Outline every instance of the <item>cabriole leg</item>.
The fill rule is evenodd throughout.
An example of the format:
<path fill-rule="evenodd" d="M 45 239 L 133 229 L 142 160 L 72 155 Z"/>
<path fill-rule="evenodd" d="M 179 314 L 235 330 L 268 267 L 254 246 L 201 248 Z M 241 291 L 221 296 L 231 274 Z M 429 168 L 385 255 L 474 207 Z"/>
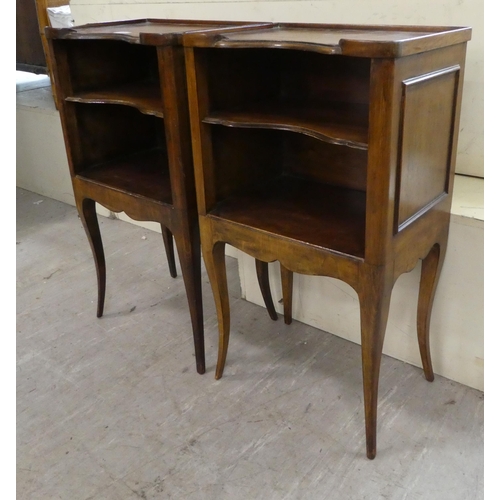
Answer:
<path fill-rule="evenodd" d="M 227 355 L 230 330 L 230 312 L 226 270 L 225 255 L 225 243 L 221 242 L 212 243 L 210 235 L 202 234 L 202 247 L 204 260 L 212 289 L 217 312 L 219 332 L 219 340 L 218 355 L 215 378 L 219 380 L 222 376 Z"/>
<path fill-rule="evenodd" d="M 106 272 L 104 251 L 96 211 L 96 202 L 92 199 L 75 197 L 76 206 L 89 241 L 93 255 L 96 269 L 98 289 L 97 312 L 97 317 L 101 317 L 103 313 L 106 283 Z"/>
<path fill-rule="evenodd" d="M 287 269 L 280 263 L 280 270 L 282 286 L 283 301 L 284 313 L 284 320 L 287 325 L 291 324 L 292 320 L 292 308 L 293 286 L 293 272 Z"/>
<path fill-rule="evenodd" d="M 255 259 L 256 271 L 259 285 L 264 301 L 266 308 L 271 319 L 275 321 L 278 319 L 278 316 L 275 309 L 270 289 L 269 276 L 269 269 L 268 263 Z"/>
<path fill-rule="evenodd" d="M 173 236 L 171 232 L 167 227 L 162 224 L 161 227 L 162 235 L 167 257 L 168 264 L 171 277 L 173 278 L 177 277 L 177 272 L 176 268 L 174 251 Z"/>
<path fill-rule="evenodd" d="M 425 378 L 429 381 L 434 381 L 434 376 L 431 359 L 429 340 L 430 320 L 435 293 L 444 260 L 446 245 L 436 244 L 432 248 L 426 257 L 422 260 L 421 275 L 418 303 L 417 316 L 417 328 L 418 340 Z"/>

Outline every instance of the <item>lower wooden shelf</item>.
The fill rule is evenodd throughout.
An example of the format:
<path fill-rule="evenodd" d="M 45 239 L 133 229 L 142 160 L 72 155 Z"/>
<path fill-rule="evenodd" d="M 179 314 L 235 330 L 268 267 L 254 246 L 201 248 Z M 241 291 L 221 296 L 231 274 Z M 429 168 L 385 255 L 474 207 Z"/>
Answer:
<path fill-rule="evenodd" d="M 366 196 L 365 192 L 330 185 L 295 176 L 283 175 L 264 185 L 221 201 L 208 215 L 234 222 L 343 254 L 360 258 L 364 258 Z"/>
<path fill-rule="evenodd" d="M 163 203 L 172 204 L 172 196 L 166 152 L 160 148 L 130 155 L 90 167 L 78 173 L 77 177 L 119 191 L 136 196 L 145 197 Z"/>

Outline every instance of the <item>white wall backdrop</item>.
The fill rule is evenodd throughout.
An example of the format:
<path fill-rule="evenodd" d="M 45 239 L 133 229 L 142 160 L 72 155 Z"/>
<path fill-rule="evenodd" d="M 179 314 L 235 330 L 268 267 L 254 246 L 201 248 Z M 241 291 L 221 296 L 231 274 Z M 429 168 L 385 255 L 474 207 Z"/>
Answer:
<path fill-rule="evenodd" d="M 484 135 L 483 113 L 484 101 L 484 8 L 482 0 L 421 0 L 417 2 L 396 0 L 289 0 L 106 0 L 71 0 L 71 9 L 76 23 L 81 24 L 122 19 L 145 18 L 161 18 L 289 22 L 375 24 L 399 24 L 469 26 L 473 28 L 472 40 L 468 45 L 457 164 L 457 173 L 484 177 L 483 139 Z"/>

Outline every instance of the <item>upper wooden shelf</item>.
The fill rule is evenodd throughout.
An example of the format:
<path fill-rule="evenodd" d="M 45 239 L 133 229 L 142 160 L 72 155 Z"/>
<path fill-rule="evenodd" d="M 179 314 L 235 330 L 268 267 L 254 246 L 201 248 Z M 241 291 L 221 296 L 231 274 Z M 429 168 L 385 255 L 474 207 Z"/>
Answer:
<path fill-rule="evenodd" d="M 265 28 L 249 27 L 243 30 L 236 30 L 226 33 L 215 30 L 203 33 L 187 33 L 184 38 L 184 44 L 188 46 L 229 48 L 272 48 L 306 50 L 329 54 L 339 54 L 363 57 L 400 57 L 468 41 L 471 37 L 471 28 L 465 27 L 381 26 L 304 24 L 281 23 Z"/>
<path fill-rule="evenodd" d="M 84 103 L 111 104 L 117 104 L 126 105 L 137 108 L 142 113 L 158 117 L 163 118 L 163 107 L 160 88 L 158 82 L 134 82 L 96 90 L 79 92 L 74 95 L 66 97 L 66 101 Z"/>
<path fill-rule="evenodd" d="M 347 146 L 360 149 L 368 149 L 368 105 L 345 103 L 330 104 L 322 106 L 316 105 L 311 106 L 306 103 L 297 103 L 281 102 L 279 103 L 254 103 L 246 109 L 242 109 L 234 111 L 222 111 L 212 112 L 202 121 L 206 123 L 245 128 L 264 128 L 286 130 L 305 134 L 329 143 Z"/>
<path fill-rule="evenodd" d="M 189 32 L 197 32 L 216 29 L 235 29 L 235 27 L 243 27 L 249 23 L 238 22 L 216 21 L 149 19 L 138 19 L 140 20 L 116 21 L 104 23 L 88 24 L 72 28 L 55 28 L 47 27 L 45 31 L 47 38 L 60 39 L 75 39 L 80 40 L 89 39 L 93 40 L 104 39 L 121 40 L 126 42 L 149 45 L 181 45 L 183 34 Z M 270 23 L 252 23 L 257 26 L 270 26 Z"/>

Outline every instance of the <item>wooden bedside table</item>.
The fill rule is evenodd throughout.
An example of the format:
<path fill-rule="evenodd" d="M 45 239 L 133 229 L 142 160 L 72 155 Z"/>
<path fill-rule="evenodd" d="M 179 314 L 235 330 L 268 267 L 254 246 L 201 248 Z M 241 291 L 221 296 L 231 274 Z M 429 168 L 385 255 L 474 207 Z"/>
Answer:
<path fill-rule="evenodd" d="M 223 247 L 227 242 L 263 262 L 280 261 L 286 279 L 293 272 L 334 277 L 345 281 L 357 291 L 360 304 L 367 457 L 375 458 L 378 384 L 382 350 L 392 288 L 397 278 L 423 260 L 418 309 L 417 330 L 425 377 L 434 380 L 428 341 L 431 308 L 447 245 L 466 46 L 471 36 L 471 28 L 399 26 L 364 26 L 281 24 L 266 28 L 247 28 L 229 33 L 211 32 L 184 35 L 187 66 L 194 161 L 203 254 L 217 305 L 220 336 L 216 378 L 221 378 L 228 350 L 230 319 Z"/>
<path fill-rule="evenodd" d="M 176 277 L 173 242 L 175 236 L 192 321 L 197 371 L 204 374 L 205 366 L 201 280 L 201 261 L 198 220 L 192 162 L 184 53 L 181 36 L 186 32 L 221 27 L 231 28 L 245 23 L 143 19 L 94 24 L 65 29 L 46 28 L 57 93 L 57 98 L 62 124 L 76 204 L 93 252 L 97 272 L 98 292 L 97 317 L 103 314 L 106 277 L 104 252 L 95 210 L 96 201 L 113 212 L 125 211 L 134 220 L 158 222 L 161 226 L 171 276 Z M 264 280 L 262 289 L 267 301 L 271 298 Z M 257 264 L 265 270 L 265 263 Z"/>

